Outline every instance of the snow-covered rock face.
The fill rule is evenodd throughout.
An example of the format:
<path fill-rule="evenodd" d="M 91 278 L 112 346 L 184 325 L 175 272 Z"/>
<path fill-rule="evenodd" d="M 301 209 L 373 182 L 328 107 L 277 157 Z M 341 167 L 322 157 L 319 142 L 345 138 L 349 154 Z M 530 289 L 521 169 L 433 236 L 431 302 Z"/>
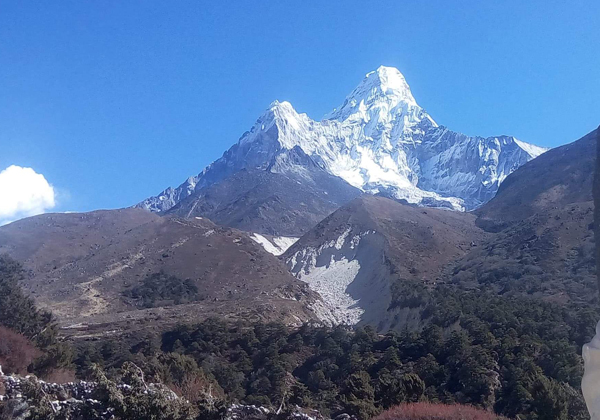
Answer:
<path fill-rule="evenodd" d="M 152 197 L 137 205 L 155 211 L 165 211 L 195 190 L 219 181 L 244 168 L 257 168 L 282 173 L 290 171 L 300 174 L 309 169 L 304 162 L 293 162 L 278 157 L 295 148 L 299 148 L 319 166 L 366 192 L 381 193 L 416 204 L 465 210 L 472 209 L 490 200 L 495 194 L 500 183 L 513 171 L 546 150 L 507 136 L 485 138 L 467 136 L 438 125 L 417 103 L 404 77 L 397 69 L 383 66 L 369 73 L 338 109 L 326 115 L 322 121 L 314 121 L 306 115 L 297 113 L 290 103 L 275 101 L 238 143 L 196 177 L 190 178 L 177 189 L 169 188 L 156 197 Z"/>
<path fill-rule="evenodd" d="M 365 293 L 353 293 L 352 288 L 357 288 L 356 282 L 361 283 L 361 267 L 367 267 L 372 266 L 373 261 L 365 258 L 359 254 L 359 246 L 366 236 L 375 234 L 375 231 L 353 232 L 349 226 L 340 236 L 324 243 L 318 247 L 306 247 L 296 252 L 287 259 L 286 263 L 291 272 L 299 279 L 307 283 L 311 289 L 321 294 L 322 300 L 316 301 L 312 309 L 319 318 L 325 323 L 331 325 L 345 324 L 354 325 L 360 322 L 365 310 L 365 302 L 361 302 L 356 297 L 364 298 Z M 362 283 L 371 283 L 373 279 L 369 278 L 366 282 L 362 280 Z"/>

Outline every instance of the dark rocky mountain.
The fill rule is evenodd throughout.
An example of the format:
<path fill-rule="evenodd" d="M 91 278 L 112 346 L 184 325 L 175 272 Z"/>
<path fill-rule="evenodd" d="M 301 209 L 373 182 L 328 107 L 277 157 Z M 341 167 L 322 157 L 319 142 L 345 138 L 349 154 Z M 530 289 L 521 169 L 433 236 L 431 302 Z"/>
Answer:
<path fill-rule="evenodd" d="M 594 211 L 592 188 L 595 166 L 598 129 L 577 141 L 551 150 L 520 168 L 506 179 L 495 198 L 474 213 L 478 214 L 477 224 L 488 231 L 496 232 L 484 246 L 480 247 L 458 262 L 453 272 L 453 281 L 471 287 L 490 286 L 502 294 L 523 294 L 564 303 L 573 302 L 593 302 L 597 300 L 596 269 L 594 250 Z"/>
<path fill-rule="evenodd" d="M 299 322 L 313 318 L 308 306 L 319 298 L 307 289 L 306 285 L 292 277 L 281 262 L 241 231 L 218 226 L 206 219 L 196 218 L 185 220 L 173 217 L 164 217 L 139 209 L 125 209 L 76 214 L 47 214 L 24 219 L 0 228 L 0 253 L 6 253 L 23 263 L 28 273 L 24 287 L 40 305 L 51 310 L 58 318 L 62 326 L 85 335 L 96 330 L 120 330 L 198 320 L 210 315 L 234 319 L 275 319 L 290 322 Z"/>
<path fill-rule="evenodd" d="M 550 150 L 537 158 L 525 164 L 517 171 L 507 177 L 500 187 L 497 194 L 491 201 L 475 211 L 479 218 L 479 223 L 484 227 L 492 230 L 496 230 L 513 222 L 525 219 L 537 213 L 546 212 L 575 203 L 583 203 L 592 201 L 592 184 L 595 170 L 596 140 L 599 130 L 594 130 L 579 140 Z M 486 226 L 486 221 L 494 222 Z M 501 226 L 495 226 L 499 221 Z"/>
<path fill-rule="evenodd" d="M 165 213 L 187 218 L 197 216 L 207 217 L 219 224 L 253 232 L 279 236 L 299 236 L 335 210 L 361 194 L 360 190 L 350 185 L 342 179 L 332 175 L 325 171 L 300 149 L 296 147 L 288 151 L 282 151 L 274 156 L 267 170 L 251 169 L 241 169 L 224 179 L 196 190 Z"/>

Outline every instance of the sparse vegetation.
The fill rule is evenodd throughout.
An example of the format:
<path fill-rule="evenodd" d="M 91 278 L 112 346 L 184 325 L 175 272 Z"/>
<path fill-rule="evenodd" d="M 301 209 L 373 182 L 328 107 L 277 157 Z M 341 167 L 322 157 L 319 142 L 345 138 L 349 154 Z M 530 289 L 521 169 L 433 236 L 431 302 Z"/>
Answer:
<path fill-rule="evenodd" d="M 177 305 L 202 300 L 197 287 L 191 279 L 181 279 L 175 276 L 166 274 L 162 271 L 150 275 L 145 278 L 141 284 L 128 289 L 124 293 L 125 296 L 138 301 L 141 306 L 146 307 Z"/>
<path fill-rule="evenodd" d="M 194 413 L 204 413 L 204 418 L 220 418 L 227 401 L 274 407 L 298 405 L 319 410 L 326 415 L 345 413 L 368 419 L 397 405 L 419 402 L 467 404 L 513 418 L 518 415 L 522 419 L 584 419 L 586 411 L 578 388 L 581 378 L 580 345 L 591 338 L 593 322 L 600 314 L 592 308 L 573 308 L 532 299 L 504 296 L 478 291 L 467 292 L 452 286 L 413 287 L 406 280 L 394 293 L 411 292 L 392 304 L 405 307 L 407 295 L 421 313 L 425 326 L 424 330 L 379 335 L 370 327 L 353 330 L 345 327 L 328 328 L 307 325 L 294 329 L 280 324 L 232 323 L 210 319 L 195 325 L 180 326 L 161 335 L 147 335 L 128 341 L 120 339 L 83 343 L 78 346 L 74 363 L 80 378 L 98 378 L 98 365 L 112 378 L 120 378 L 122 366 L 134 361 L 150 380 L 165 383 L 177 394 L 192 402 Z M 24 318 L 22 324 L 17 316 L 8 317 L 9 325 L 30 325 L 23 335 L 4 327 L 0 332 L 7 338 L 0 349 L 0 356 L 16 372 L 32 371 L 41 374 L 69 377 L 70 349 L 57 341 L 52 316 L 37 311 L 31 300 L 23 295 L 18 286 L 21 266 L 3 257 L 2 285 L 9 290 L 12 301 L 0 300 L 1 310 L 18 305 L 12 313 Z M 150 299 L 158 288 L 156 298 L 167 299 L 166 284 L 183 285 L 180 280 L 160 274 L 150 277 L 138 294 Z M 19 312 L 19 306 L 34 310 Z"/>

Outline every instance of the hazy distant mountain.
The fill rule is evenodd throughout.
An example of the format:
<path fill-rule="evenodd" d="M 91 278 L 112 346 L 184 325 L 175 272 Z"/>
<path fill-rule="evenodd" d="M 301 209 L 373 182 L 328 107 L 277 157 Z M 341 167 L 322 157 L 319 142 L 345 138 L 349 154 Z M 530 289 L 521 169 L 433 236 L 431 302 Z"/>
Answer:
<path fill-rule="evenodd" d="M 315 201 L 316 209 L 306 202 L 305 216 L 313 212 L 320 217 L 324 208 L 332 210 L 357 196 L 349 191 L 328 201 L 322 201 L 323 195 L 331 196 L 340 189 L 338 178 L 360 191 L 378 193 L 426 206 L 471 210 L 490 200 L 500 184 L 512 171 L 546 150 L 526 143 L 509 136 L 483 138 L 464 135 L 440 126 L 417 104 L 404 77 L 397 69 L 383 66 L 366 76 L 339 107 L 318 122 L 303 114 L 298 114 L 288 102 L 274 102 L 247 133 L 219 159 L 178 187 L 165 190 L 157 196 L 146 199 L 136 206 L 158 212 L 166 212 L 191 196 L 196 196 L 175 212 L 180 215 L 193 214 L 213 214 L 227 208 L 223 219 L 237 227 L 239 217 L 248 225 L 253 209 L 238 210 L 238 195 L 221 197 L 218 204 L 210 203 L 203 191 L 243 170 L 283 175 L 303 188 L 302 195 L 308 194 Z M 290 211 L 298 209 L 292 199 L 276 194 L 284 203 L 277 209 L 284 217 L 291 216 Z M 261 202 L 271 197 L 264 188 L 257 199 L 252 188 L 243 191 L 247 200 Z M 314 175 L 320 171 L 335 177 L 323 183 L 311 181 L 326 179 L 323 174 Z M 244 214 L 231 221 L 229 214 Z M 275 230 L 264 233 L 282 234 Z M 196 213 L 188 211 L 194 207 L 198 209 Z M 243 184 L 255 184 L 246 179 Z"/>

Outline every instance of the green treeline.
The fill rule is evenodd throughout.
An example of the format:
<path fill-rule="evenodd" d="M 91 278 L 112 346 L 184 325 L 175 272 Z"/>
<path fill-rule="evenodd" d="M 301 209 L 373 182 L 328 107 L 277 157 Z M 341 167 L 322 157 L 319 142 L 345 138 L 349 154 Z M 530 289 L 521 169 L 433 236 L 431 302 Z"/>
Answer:
<path fill-rule="evenodd" d="M 94 363 L 100 363 L 109 371 L 128 361 L 133 361 L 166 382 L 179 382 L 192 371 L 215 382 L 215 387 L 228 400 L 278 407 L 282 402 L 318 409 L 326 415 L 346 412 L 365 419 L 399 403 L 425 400 L 435 402 L 468 404 L 493 410 L 508 417 L 519 415 L 523 419 L 584 419 L 587 414 L 579 389 L 582 373 L 580 344 L 590 338 L 592 321 L 599 314 L 590 310 L 575 311 L 529 299 L 505 298 L 480 292 L 470 293 L 439 289 L 428 294 L 429 303 L 423 312 L 428 324 L 422 331 L 378 334 L 371 328 L 324 327 L 305 325 L 299 328 L 290 328 L 280 324 L 234 324 L 212 319 L 194 325 L 181 326 L 158 337 L 148 337 L 133 345 L 116 342 L 90 344 L 81 348 L 75 362 L 81 374 Z"/>

